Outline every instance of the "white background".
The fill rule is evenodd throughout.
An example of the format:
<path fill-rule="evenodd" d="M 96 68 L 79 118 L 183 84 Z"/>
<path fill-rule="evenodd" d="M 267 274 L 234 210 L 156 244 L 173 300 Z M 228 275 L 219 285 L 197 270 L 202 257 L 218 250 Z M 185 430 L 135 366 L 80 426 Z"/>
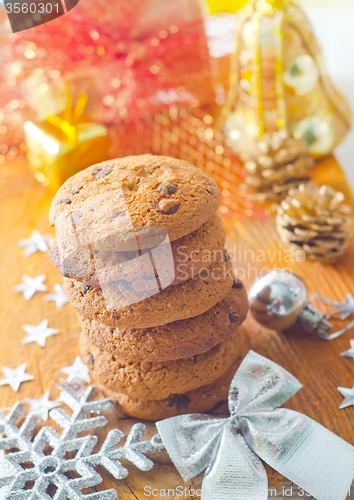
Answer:
<path fill-rule="evenodd" d="M 346 98 L 349 102 L 354 115 L 354 0 L 299 0 L 298 2 L 301 6 L 309 18 L 313 26 L 315 34 L 322 49 L 325 62 L 328 71 L 333 82 L 337 88 Z M 354 190 L 354 127 L 336 151 L 335 154 Z"/>

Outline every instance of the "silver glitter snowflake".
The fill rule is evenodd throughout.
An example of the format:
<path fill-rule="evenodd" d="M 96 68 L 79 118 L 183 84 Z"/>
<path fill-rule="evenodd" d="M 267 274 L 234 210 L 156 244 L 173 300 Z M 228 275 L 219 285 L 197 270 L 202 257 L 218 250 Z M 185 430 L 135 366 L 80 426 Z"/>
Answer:
<path fill-rule="evenodd" d="M 0 469 L 6 471 L 0 479 L 0 488 L 6 486 L 4 499 L 28 500 L 79 500 L 83 499 L 96 500 L 109 500 L 117 498 L 117 492 L 112 489 L 100 492 L 84 494 L 81 490 L 98 485 L 103 479 L 94 467 L 101 466 L 117 479 L 123 479 L 128 475 L 128 471 L 119 461 L 124 458 L 143 471 L 151 470 L 153 462 L 145 456 L 146 452 L 164 449 L 158 435 L 147 441 L 141 441 L 146 427 L 140 423 L 133 425 L 123 446 L 117 447 L 124 435 L 119 429 L 110 430 L 99 452 L 92 453 L 98 441 L 97 436 L 91 434 L 82 436 L 82 432 L 102 427 L 107 423 L 107 418 L 98 414 L 114 406 L 110 399 L 96 399 L 97 389 L 90 385 L 81 397 L 76 397 L 68 391 L 62 391 L 60 399 L 72 410 L 72 415 L 60 408 L 50 410 L 50 416 L 62 430 L 61 434 L 49 426 L 41 427 L 36 434 L 35 430 L 41 419 L 37 414 L 25 414 L 25 403 L 17 402 L 6 416 L 0 411 L 0 432 L 3 436 L 0 440 L 0 450 L 7 452 L 0 460 Z M 25 489 L 27 483 L 32 485 L 32 489 Z M 18 421 L 24 418 L 23 423 L 18 427 Z"/>

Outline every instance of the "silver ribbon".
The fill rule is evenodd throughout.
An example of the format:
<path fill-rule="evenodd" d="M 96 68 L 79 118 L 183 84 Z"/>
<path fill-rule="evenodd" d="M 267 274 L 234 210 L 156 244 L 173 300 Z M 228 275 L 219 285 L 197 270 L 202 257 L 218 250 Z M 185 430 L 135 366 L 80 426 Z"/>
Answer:
<path fill-rule="evenodd" d="M 312 294 L 312 298 L 320 301 L 325 304 L 333 306 L 336 310 L 332 313 L 325 316 L 329 318 L 335 315 L 340 315 L 340 320 L 344 320 L 348 318 L 354 314 L 354 299 L 353 294 L 347 293 L 345 303 L 330 300 L 320 295 L 316 294 Z"/>
<path fill-rule="evenodd" d="M 354 477 L 354 447 L 305 415 L 280 407 L 302 387 L 298 380 L 278 365 L 250 350 L 231 382 L 228 401 L 230 418 L 216 418 L 202 414 L 192 414 L 173 417 L 156 423 L 160 436 L 171 459 L 186 482 L 205 470 L 202 486 L 202 500 L 224 500 L 243 499 L 262 500 L 268 498 L 268 482 L 265 469 L 260 459 L 308 493 L 319 500 L 345 500 Z"/>
<path fill-rule="evenodd" d="M 312 298 L 320 301 L 325 304 L 333 306 L 335 309 L 335 311 L 326 314 L 324 317 L 325 322 L 330 319 L 334 317 L 339 316 L 341 320 L 345 320 L 354 314 L 354 298 L 352 294 L 348 293 L 346 296 L 346 301 L 343 303 L 335 301 L 332 301 L 322 296 L 317 294 L 313 294 Z M 325 340 L 332 340 L 337 338 L 348 331 L 354 327 L 354 320 L 353 320 L 343 328 L 331 334 L 327 330 L 318 332 L 320 337 Z"/>

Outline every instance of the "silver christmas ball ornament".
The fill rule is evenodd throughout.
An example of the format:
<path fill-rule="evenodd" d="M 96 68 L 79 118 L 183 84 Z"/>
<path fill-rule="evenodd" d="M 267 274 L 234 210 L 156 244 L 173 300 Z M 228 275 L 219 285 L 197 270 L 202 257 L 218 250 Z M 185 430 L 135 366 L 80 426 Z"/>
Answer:
<path fill-rule="evenodd" d="M 308 301 L 307 288 L 304 281 L 289 271 L 280 269 L 275 269 L 255 280 L 250 289 L 249 294 L 250 310 L 252 315 L 261 325 L 278 332 L 287 330 L 296 324 L 309 333 L 317 333 L 322 339 L 329 340 L 333 339 L 344 333 L 354 326 L 354 322 L 352 322 L 337 332 L 330 333 L 333 326 L 328 320 L 333 316 L 337 315 L 342 312 L 344 305 L 337 306 L 337 310 L 331 313 L 325 315 L 322 311 Z M 337 304 L 319 296 L 315 297 L 325 303 L 334 305 Z"/>
<path fill-rule="evenodd" d="M 307 287 L 301 279 L 285 270 L 275 269 L 255 281 L 252 286 L 249 293 L 250 309 L 253 316 L 259 323 L 275 331 L 281 331 L 289 329 L 294 325 L 306 304 L 307 300 Z"/>

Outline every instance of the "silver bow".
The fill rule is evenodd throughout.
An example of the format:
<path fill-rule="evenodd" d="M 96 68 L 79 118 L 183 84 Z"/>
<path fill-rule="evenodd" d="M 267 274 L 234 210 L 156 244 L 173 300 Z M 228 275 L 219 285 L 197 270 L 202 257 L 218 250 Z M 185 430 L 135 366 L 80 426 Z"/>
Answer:
<path fill-rule="evenodd" d="M 319 500 L 345 500 L 354 476 L 354 447 L 308 417 L 297 412 L 279 407 L 302 387 L 298 380 L 278 365 L 250 350 L 231 382 L 228 401 L 230 418 L 216 418 L 202 414 L 192 414 L 173 417 L 156 423 L 160 436 L 171 459 L 186 482 L 206 469 L 202 484 L 202 500 L 266 499 L 268 495 L 268 482 L 266 472 L 261 459 L 308 493 Z"/>

